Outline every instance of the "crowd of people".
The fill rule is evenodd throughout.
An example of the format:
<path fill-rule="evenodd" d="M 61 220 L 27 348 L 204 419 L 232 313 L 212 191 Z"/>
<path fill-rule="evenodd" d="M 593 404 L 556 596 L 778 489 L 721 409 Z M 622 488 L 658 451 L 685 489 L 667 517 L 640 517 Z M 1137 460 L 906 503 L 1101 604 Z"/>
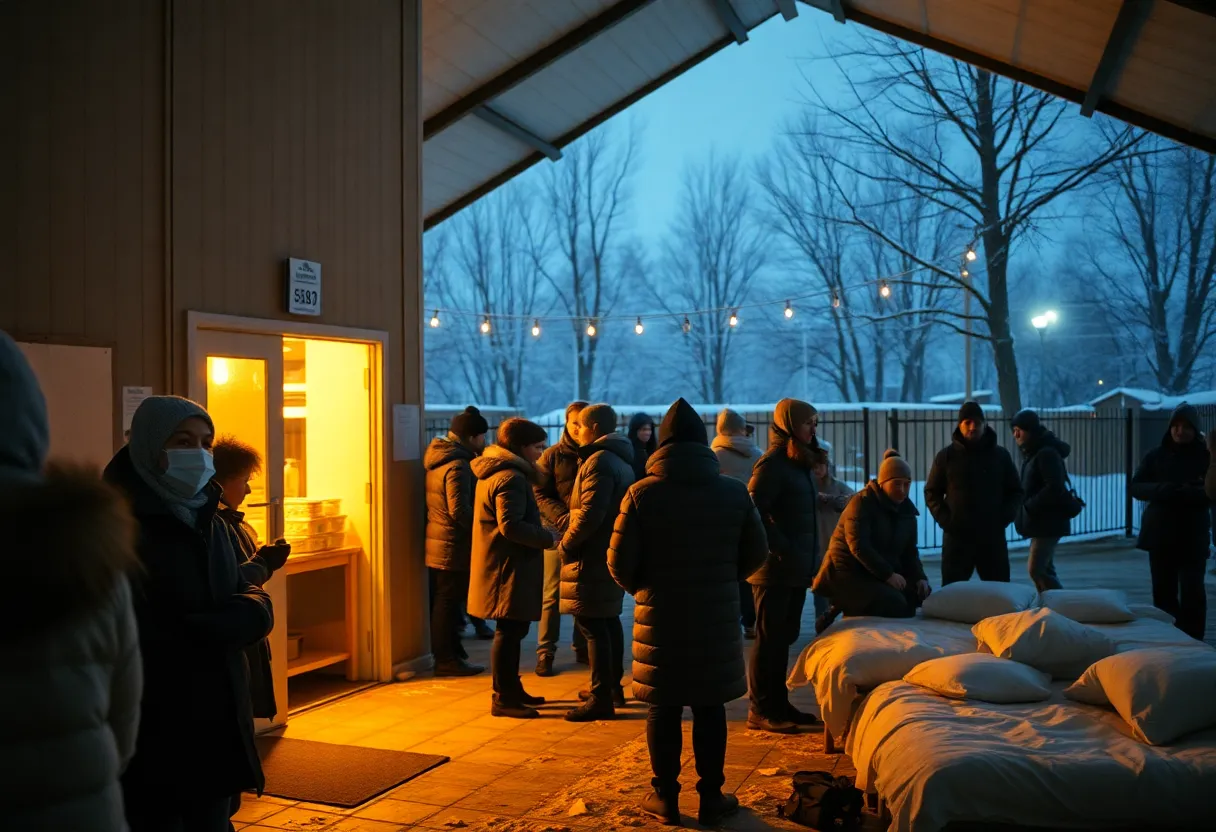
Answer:
<path fill-rule="evenodd" d="M 759 452 L 741 415 L 722 411 L 712 446 L 702 416 L 680 398 L 658 423 L 638 415 L 623 435 L 609 405 L 572 403 L 561 440 L 549 448 L 547 430 L 525 419 L 506 419 L 488 445 L 489 425 L 470 407 L 427 450 L 426 562 L 433 572 L 432 646 L 437 674 L 474 675 L 458 638 L 463 615 L 493 622 L 491 712 L 506 718 L 536 718 L 543 698 L 526 693 L 520 672 L 521 646 L 533 621 L 542 623 L 536 673 L 551 676 L 563 615 L 572 615 L 591 671 L 591 684 L 565 718 L 578 722 L 611 719 L 624 702 L 623 595 L 634 596 L 632 696 L 646 704 L 653 791 L 642 801 L 645 812 L 677 823 L 683 710 L 691 707 L 701 823 L 713 825 L 738 808 L 737 799 L 723 792 L 727 703 L 747 694 L 750 729 L 791 734 L 817 721 L 791 705 L 785 685 L 790 648 L 799 636 L 808 587 L 815 593 L 817 631 L 840 615 L 912 616 L 932 590 L 917 548 L 918 511 L 909 498 L 914 472 L 896 451 L 886 453 L 876 478 L 855 495 L 836 477 L 811 404 L 787 398 L 775 407 L 766 452 Z M 151 396 L 135 411 L 128 439 L 99 478 L 92 472 L 48 465 L 49 431 L 45 402 L 33 373 L 14 341 L 0 335 L 0 510 L 9 516 L 2 630 L 7 662 L 0 727 L 0 798 L 12 829 L 227 830 L 241 792 L 264 786 L 252 719 L 276 713 L 267 640 L 275 618 L 264 584 L 292 553 L 286 542 L 260 543 L 240 509 L 263 462 L 254 448 L 221 435 L 204 407 L 181 397 Z M 951 445 L 937 455 L 925 487 L 926 504 L 945 533 L 941 581 L 1010 580 L 1005 530 L 1010 523 L 1031 540 L 1030 574 L 1041 590 L 1060 588 L 1052 554 L 1082 506 L 1065 473 L 1069 448 L 1026 410 L 1011 422 L 1022 460 L 1020 472 L 975 403 L 966 403 Z M 1132 496 L 1147 503 L 1138 544 L 1149 552 L 1154 600 L 1188 634 L 1202 639 L 1207 608 L 1203 584 L 1216 465 L 1194 409 L 1183 405 L 1133 475 Z"/>

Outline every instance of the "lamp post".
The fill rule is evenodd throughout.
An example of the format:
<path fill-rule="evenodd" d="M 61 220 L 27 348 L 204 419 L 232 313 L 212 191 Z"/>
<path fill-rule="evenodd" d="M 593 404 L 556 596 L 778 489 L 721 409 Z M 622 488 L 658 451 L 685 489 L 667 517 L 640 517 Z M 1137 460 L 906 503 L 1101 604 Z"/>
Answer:
<path fill-rule="evenodd" d="M 1046 403 L 1046 344 L 1045 338 L 1048 328 L 1058 321 L 1058 314 L 1053 309 L 1031 317 L 1031 324 L 1038 332 L 1040 338 L 1041 348 L 1040 369 L 1039 373 L 1040 397 L 1044 404 Z"/>

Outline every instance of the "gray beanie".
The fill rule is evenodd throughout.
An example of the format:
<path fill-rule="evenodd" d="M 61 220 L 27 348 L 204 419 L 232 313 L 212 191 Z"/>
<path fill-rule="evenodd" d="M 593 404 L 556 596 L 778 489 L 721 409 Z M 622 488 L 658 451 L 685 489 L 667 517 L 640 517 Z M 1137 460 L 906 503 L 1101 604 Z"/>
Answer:
<path fill-rule="evenodd" d="M 0 409 L 0 479 L 31 480 L 40 477 L 49 449 L 49 426 L 45 399 L 33 371 L 21 350 L 11 337 L 0 330 L 0 401 L 4 402 Z"/>
<path fill-rule="evenodd" d="M 909 464 L 902 458 L 897 450 L 891 448 L 885 452 L 883 461 L 880 466 L 877 482 L 881 485 L 888 481 L 898 479 L 912 479 L 912 472 Z"/>

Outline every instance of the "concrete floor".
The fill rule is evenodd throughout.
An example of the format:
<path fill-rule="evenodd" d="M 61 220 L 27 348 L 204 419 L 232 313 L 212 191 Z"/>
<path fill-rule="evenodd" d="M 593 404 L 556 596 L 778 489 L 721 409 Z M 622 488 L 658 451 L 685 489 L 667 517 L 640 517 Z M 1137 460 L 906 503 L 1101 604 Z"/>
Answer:
<path fill-rule="evenodd" d="M 650 770 L 645 742 L 645 706 L 631 702 L 615 721 L 578 725 L 561 719 L 588 681 L 587 669 L 574 664 L 569 648 L 570 622 L 567 618 L 558 657 L 559 676 L 541 680 L 533 674 L 535 627 L 526 645 L 522 670 L 527 691 L 550 699 L 541 719 L 521 722 L 489 716 L 489 676 L 440 681 L 425 676 L 401 683 L 382 686 L 292 718 L 284 735 L 317 741 L 443 754 L 453 760 L 360 807 L 350 810 L 247 795 L 236 826 L 252 832 L 267 830 L 346 830 L 350 832 L 397 832 L 401 830 L 492 830 L 496 832 L 547 832 L 662 828 L 634 807 L 649 789 Z M 746 731 L 746 699 L 728 705 L 730 724 L 725 787 L 738 795 L 745 810 L 722 826 L 731 830 L 805 829 L 776 817 L 776 808 L 789 793 L 789 772 L 814 769 L 852 776 L 854 771 L 847 757 L 824 755 L 819 733 L 780 737 Z M 1149 596 L 1147 557 L 1119 543 L 1071 547 L 1058 555 L 1058 571 L 1066 588 L 1107 587 L 1124 589 L 1135 603 L 1147 603 Z M 697 799 L 689 733 L 692 724 L 686 720 L 682 807 L 686 826 L 695 827 Z M 469 640 L 465 642 L 475 662 L 488 664 L 488 643 Z M 813 632 L 809 603 L 802 638 L 790 655 L 795 657 Z M 1209 606 L 1208 642 L 1216 637 L 1216 603 Z M 1025 581 L 1025 560 L 1014 560 L 1015 580 Z M 627 639 L 633 610 L 627 598 L 625 619 Z M 806 706 L 808 691 L 795 691 L 793 700 Z M 569 814 L 579 799 L 586 805 L 585 814 Z M 1216 576 L 1208 576 L 1209 598 L 1216 586 Z M 932 581 L 938 566 L 928 565 Z"/>

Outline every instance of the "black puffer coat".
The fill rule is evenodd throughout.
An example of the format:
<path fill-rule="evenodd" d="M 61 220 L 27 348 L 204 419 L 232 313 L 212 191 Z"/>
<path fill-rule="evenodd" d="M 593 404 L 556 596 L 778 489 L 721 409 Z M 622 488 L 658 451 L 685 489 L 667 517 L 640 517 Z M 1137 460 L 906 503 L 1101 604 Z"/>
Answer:
<path fill-rule="evenodd" d="M 564 532 L 567 526 L 572 492 L 581 462 L 578 443 L 564 429 L 560 441 L 544 451 L 536 466 L 540 476 L 540 484 L 535 489 L 535 497 L 545 522 L 559 531 Z"/>
<path fill-rule="evenodd" d="M 622 609 L 623 592 L 610 575 L 607 565 L 607 554 L 615 521 L 626 493 L 634 481 L 631 440 L 614 432 L 583 448 L 586 459 L 579 471 L 572 497 L 568 527 L 559 546 L 561 561 L 560 613 L 602 618 L 620 615 Z"/>
<path fill-rule="evenodd" d="M 274 626 L 269 596 L 241 576 L 231 537 L 223 521 L 215 515 L 221 494 L 217 484 L 209 485 L 209 502 L 199 510 L 195 529 L 179 520 L 139 477 L 124 447 L 107 466 L 104 478 L 126 494 L 139 525 L 138 553 L 144 570 L 133 585 L 145 680 L 136 753 L 123 777 L 124 787 L 170 795 L 216 798 L 265 785 L 254 742 L 248 675 L 244 648 L 263 640 Z"/>
<path fill-rule="evenodd" d="M 1209 504 L 1203 485 L 1210 459 L 1195 410 L 1185 404 L 1176 410 L 1171 419 L 1171 424 L 1179 418 L 1186 418 L 1195 430 L 1195 440 L 1184 445 L 1178 445 L 1167 430 L 1160 445 L 1147 453 L 1133 476 L 1131 491 L 1133 498 L 1149 503 L 1142 516 L 1138 548 L 1149 551 L 1166 551 L 1182 554 L 1202 552 L 1206 557 L 1209 535 Z"/>
<path fill-rule="evenodd" d="M 836 592 L 847 592 L 842 586 L 855 582 L 884 582 L 894 573 L 901 574 L 910 585 L 926 578 L 917 547 L 917 518 L 919 513 L 910 499 L 897 506 L 886 495 L 876 481 L 871 481 L 864 489 L 853 496 L 840 517 L 820 569 L 814 580 L 813 589 L 817 595 L 830 597 Z"/>
<path fill-rule="evenodd" d="M 749 578 L 750 584 L 807 588 L 814 577 L 818 558 L 817 493 L 812 469 L 815 459 L 827 457 L 817 445 L 803 445 L 775 427 L 770 429 L 770 449 L 756 462 L 749 485 L 749 491 L 764 523 L 769 547 L 769 554 L 763 567 Z"/>
<path fill-rule="evenodd" d="M 467 572 L 470 567 L 470 552 L 472 540 L 473 504 L 475 478 L 470 465 L 476 454 L 470 449 L 449 436 L 435 438 L 427 448 L 424 457 L 427 515 L 425 550 L 425 562 L 428 567 L 441 570 Z"/>
<path fill-rule="evenodd" d="M 1021 473 L 1023 501 L 1019 508 L 1015 522 L 1018 533 L 1026 538 L 1059 538 L 1070 534 L 1070 519 L 1067 512 L 1069 499 L 1065 460 L 1070 452 L 1070 446 L 1045 428 L 1031 434 L 1020 450 L 1023 458 Z"/>
<path fill-rule="evenodd" d="M 502 446 L 492 445 L 470 464 L 477 479 L 474 501 L 474 518 L 468 614 L 479 618 L 495 620 L 539 621 L 542 609 L 544 570 L 544 551 L 554 545 L 553 537 L 543 526 L 533 490 L 539 476 L 534 466 Z"/>
<path fill-rule="evenodd" d="M 657 449 L 657 430 L 654 420 L 647 413 L 637 413 L 630 419 L 627 435 L 633 447 L 633 458 L 632 463 L 636 481 L 646 477 L 646 465 L 649 458 Z M 638 436 L 640 429 L 647 425 L 651 426 L 651 434 L 649 439 L 646 443 L 641 442 Z"/>
<path fill-rule="evenodd" d="M 255 586 L 263 588 L 274 572 L 260 554 L 255 534 L 245 521 L 245 513 L 228 507 L 222 503 L 216 514 L 226 525 L 230 531 L 242 576 Z M 277 713 L 277 705 L 274 694 L 271 650 L 268 637 L 245 649 L 246 658 L 250 679 L 250 695 L 254 717 L 272 719 Z"/>
<path fill-rule="evenodd" d="M 694 442 L 678 442 L 659 449 L 648 462 L 648 476 L 633 486 L 622 504 L 608 557 L 613 578 L 636 599 L 633 633 L 633 693 L 638 700 L 657 705 L 719 705 L 733 700 L 747 693 L 742 647 L 738 583 L 763 564 L 768 547 L 762 522 L 742 483 L 719 475 L 718 459 L 708 447 Z"/>
<path fill-rule="evenodd" d="M 967 442 L 956 428 L 951 444 L 937 454 L 924 488 L 926 505 L 946 536 L 968 541 L 1004 540 L 1004 530 L 1015 518 L 1022 499 L 1022 490 L 1019 474 L 1008 451 L 998 444 L 995 431 L 987 426 L 980 439 L 974 443 Z"/>

